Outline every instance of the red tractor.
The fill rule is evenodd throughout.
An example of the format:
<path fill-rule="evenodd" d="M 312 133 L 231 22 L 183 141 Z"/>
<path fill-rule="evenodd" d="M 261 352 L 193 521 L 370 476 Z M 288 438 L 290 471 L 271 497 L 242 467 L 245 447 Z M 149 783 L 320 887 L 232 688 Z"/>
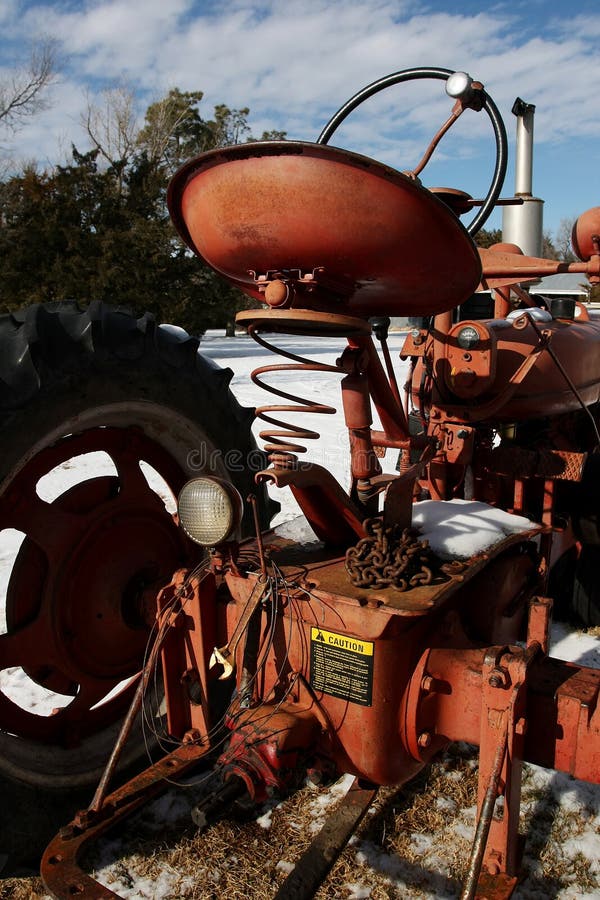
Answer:
<path fill-rule="evenodd" d="M 249 433 L 251 414 L 238 408 L 227 390 L 227 377 L 197 355 L 195 342 L 105 309 L 42 308 L 3 324 L 0 338 L 16 371 L 5 402 L 8 443 L 1 503 L 4 526 L 24 533 L 7 589 L 6 632 L 0 639 L 0 668 L 18 667 L 42 686 L 71 700 L 46 718 L 18 709 L 5 692 L 0 695 L 0 766 L 14 781 L 53 790 L 89 781 L 91 772 L 106 763 L 93 799 L 51 842 L 42 859 L 43 880 L 54 897 L 115 897 L 80 869 L 80 853 L 93 840 L 176 778 L 209 761 L 215 772 L 214 789 L 194 815 L 203 823 L 242 795 L 260 803 L 272 790 L 290 790 L 308 771 L 356 775 L 341 831 L 343 844 L 380 785 L 404 784 L 452 741 L 467 741 L 480 747 L 478 817 L 462 897 L 509 897 L 519 873 L 518 829 L 521 767 L 525 760 L 595 782 L 600 777 L 600 672 L 547 656 L 552 599 L 571 599 L 589 615 L 600 607 L 593 572 L 598 533 L 600 326 L 576 300 L 536 301 L 526 287 L 541 276 L 574 271 L 594 284 L 600 280 L 600 207 L 581 215 L 574 229 L 577 264 L 529 256 L 509 244 L 479 250 L 472 239 L 498 202 L 506 170 L 506 134 L 498 109 L 480 84 L 461 72 L 428 67 L 396 73 L 363 89 L 334 116 L 316 143 L 282 142 L 251 143 L 209 152 L 183 166 L 170 184 L 169 205 L 174 224 L 191 250 L 257 303 L 237 318 L 256 341 L 289 359 L 283 366 L 265 366 L 252 374 L 276 399 L 256 412 L 268 425 L 260 466 Z M 337 127 L 357 105 L 388 85 L 427 78 L 441 80 L 455 105 L 417 167 L 406 174 L 327 143 Z M 337 365 L 349 442 L 350 490 L 346 492 L 325 467 L 302 461 L 303 441 L 316 435 L 301 423 L 304 413 L 328 411 L 263 381 L 271 372 L 297 371 L 298 384 L 321 364 L 275 347 L 279 334 L 340 338 Z M 423 188 L 418 176 L 447 129 L 464 111 L 485 113 L 495 134 L 496 162 L 488 195 L 480 202 L 459 190 Z M 116 471 L 83 482 L 50 502 L 39 497 L 38 481 L 58 463 L 95 450 L 109 455 Z M 139 753 L 136 721 L 150 717 L 162 722 L 170 744 L 160 760 L 109 793 L 112 776 Z M 312 532 L 299 541 L 266 529 L 268 483 L 290 489 Z M 409 381 L 400 387 L 386 338 L 387 316 L 419 317 L 400 354 L 411 363 Z M 172 515 L 148 485 L 139 462 L 150 464 L 179 499 Z M 299 866 L 279 896 L 311 896 L 318 881 L 306 882 Z M 469 299 L 491 290 L 489 317 L 465 319 Z M 190 479 L 193 451 L 202 445 L 218 449 Z M 379 459 L 387 452 L 398 456 L 397 472 L 384 473 Z M 242 453 L 246 465 L 225 466 L 227 449 Z M 458 217 L 481 205 L 467 229 Z"/>

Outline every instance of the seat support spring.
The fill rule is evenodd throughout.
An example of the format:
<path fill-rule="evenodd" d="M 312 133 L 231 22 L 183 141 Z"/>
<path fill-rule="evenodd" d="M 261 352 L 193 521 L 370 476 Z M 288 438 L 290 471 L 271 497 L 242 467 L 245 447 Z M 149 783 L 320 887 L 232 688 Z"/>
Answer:
<path fill-rule="evenodd" d="M 319 363 L 273 345 L 257 333 L 257 325 L 249 325 L 248 332 L 253 339 L 267 350 L 291 360 L 290 364 L 267 365 L 254 369 L 250 376 L 253 383 L 270 393 L 289 402 L 261 406 L 256 409 L 256 416 L 266 423 L 276 427 L 259 432 L 260 438 L 266 442 L 264 449 L 269 455 L 270 462 L 278 467 L 287 468 L 293 467 L 297 461 L 296 454 L 305 453 L 307 448 L 298 441 L 315 440 L 321 436 L 317 431 L 273 417 L 272 413 L 317 414 L 336 414 L 336 408 L 286 391 L 264 382 L 262 377 L 270 373 L 295 371 L 300 372 L 328 372 L 344 375 L 343 370 L 330 364 Z"/>

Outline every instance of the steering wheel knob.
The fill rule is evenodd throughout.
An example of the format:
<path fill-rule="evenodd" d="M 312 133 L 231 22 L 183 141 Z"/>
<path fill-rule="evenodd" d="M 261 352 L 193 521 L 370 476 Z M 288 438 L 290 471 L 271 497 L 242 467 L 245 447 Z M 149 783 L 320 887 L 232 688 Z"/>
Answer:
<path fill-rule="evenodd" d="M 448 96 L 454 99 L 459 99 L 464 101 L 469 100 L 472 94 L 472 88 L 473 80 L 468 73 L 456 71 L 447 78 L 445 89 Z"/>

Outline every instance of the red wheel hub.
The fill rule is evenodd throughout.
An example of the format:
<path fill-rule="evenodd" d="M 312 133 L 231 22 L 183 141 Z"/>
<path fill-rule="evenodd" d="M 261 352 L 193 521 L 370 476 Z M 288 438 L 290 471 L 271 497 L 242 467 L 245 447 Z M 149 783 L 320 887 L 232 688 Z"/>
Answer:
<path fill-rule="evenodd" d="M 0 528 L 16 528 L 26 535 L 12 569 L 6 603 L 7 633 L 0 636 L 0 670 L 19 666 L 36 683 L 51 691 L 74 698 L 50 716 L 39 716 L 0 693 L 0 728 L 17 735 L 43 741 L 70 745 L 112 722 L 126 706 L 133 686 L 126 686 L 110 699 L 102 702 L 117 685 L 139 672 L 151 630 L 143 617 L 142 594 L 150 585 L 160 586 L 195 552 L 143 474 L 139 462 L 145 460 L 160 474 L 175 495 L 185 479 L 180 467 L 167 452 L 137 429 L 96 428 L 68 437 L 41 451 L 20 470 L 0 502 Z M 106 452 L 114 463 L 116 474 L 83 480 L 49 503 L 39 498 L 36 488 L 41 477 L 73 457 L 99 450 Z"/>

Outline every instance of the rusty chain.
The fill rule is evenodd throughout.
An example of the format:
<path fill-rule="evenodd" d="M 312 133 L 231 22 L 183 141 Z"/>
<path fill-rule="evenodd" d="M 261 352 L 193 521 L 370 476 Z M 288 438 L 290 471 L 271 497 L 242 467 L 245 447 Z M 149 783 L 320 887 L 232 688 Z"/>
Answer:
<path fill-rule="evenodd" d="M 364 526 L 368 535 L 346 551 L 345 566 L 354 587 L 392 587 L 401 592 L 420 586 L 428 585 L 437 579 L 455 574 L 465 566 L 458 562 L 445 563 L 431 551 L 428 540 L 421 540 L 419 531 L 413 528 L 402 528 L 397 525 L 387 525 L 379 518 L 366 519 Z"/>

